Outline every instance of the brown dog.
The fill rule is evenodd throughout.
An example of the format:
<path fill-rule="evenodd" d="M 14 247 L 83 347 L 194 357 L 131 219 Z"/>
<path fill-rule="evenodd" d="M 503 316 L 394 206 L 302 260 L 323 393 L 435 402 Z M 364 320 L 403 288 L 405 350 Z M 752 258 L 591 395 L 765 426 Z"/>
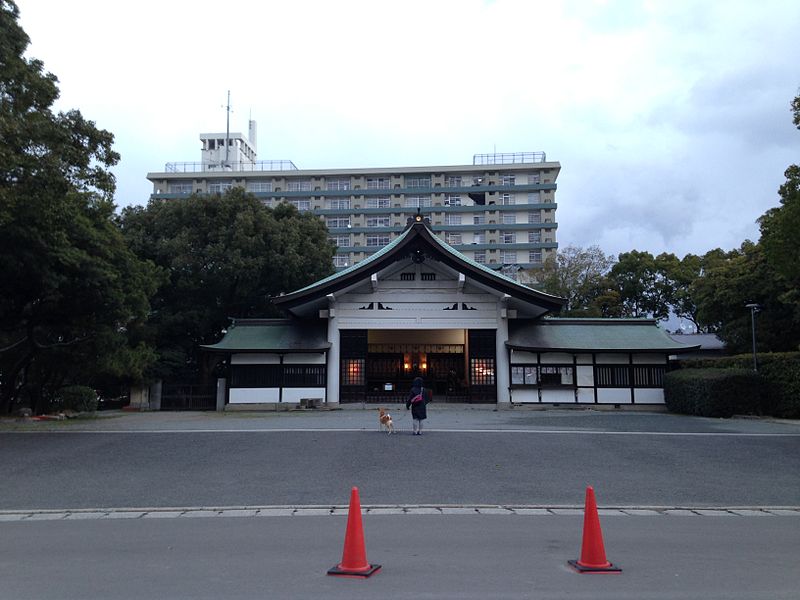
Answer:
<path fill-rule="evenodd" d="M 387 410 L 383 408 L 379 408 L 379 429 L 383 431 L 384 427 L 389 434 L 394 433 L 393 422 L 392 418 L 390 414 Z"/>

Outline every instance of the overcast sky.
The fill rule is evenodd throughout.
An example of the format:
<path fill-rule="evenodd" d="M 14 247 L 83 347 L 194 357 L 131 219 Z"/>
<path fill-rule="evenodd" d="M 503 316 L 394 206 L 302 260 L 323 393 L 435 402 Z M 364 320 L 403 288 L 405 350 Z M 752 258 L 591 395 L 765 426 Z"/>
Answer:
<path fill-rule="evenodd" d="M 789 104 L 800 88 L 800 4 L 797 0 L 724 1 L 476 0 L 319 0 L 203 1 L 18 0 L 22 25 L 32 40 L 27 56 L 41 59 L 60 81 L 59 109 L 75 108 L 117 137 L 117 205 L 146 204 L 152 188 L 145 174 L 163 170 L 165 162 L 200 161 L 199 132 L 225 131 L 225 93 L 232 94 L 231 130 L 246 132 L 249 115 L 258 122 L 258 159 L 292 159 L 299 168 L 331 168 L 471 164 L 473 153 L 543 151 L 562 166 L 557 195 L 560 246 L 597 244 L 612 254 L 634 249 L 683 254 L 738 247 L 745 238 L 758 239 L 757 217 L 778 203 L 777 190 L 788 164 L 800 162 L 800 133 L 792 125 Z"/>

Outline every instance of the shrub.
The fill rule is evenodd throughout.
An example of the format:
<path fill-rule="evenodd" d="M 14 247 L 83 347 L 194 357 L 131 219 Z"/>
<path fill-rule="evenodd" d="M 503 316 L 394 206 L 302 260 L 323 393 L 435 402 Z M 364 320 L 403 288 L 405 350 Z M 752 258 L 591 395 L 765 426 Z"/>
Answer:
<path fill-rule="evenodd" d="M 667 373 L 664 380 L 664 390 L 666 407 L 672 412 L 709 417 L 729 417 L 735 414 L 763 414 L 762 393 L 762 378 L 751 370 L 741 369 L 728 369 L 706 368 L 704 369 L 684 369 Z"/>
<path fill-rule="evenodd" d="M 800 418 L 800 352 L 787 352 L 785 353 L 761 353 L 757 355 L 759 373 L 763 380 L 763 388 L 762 392 L 764 413 L 781 418 Z M 752 355 L 747 354 L 717 359 L 702 359 L 681 361 L 681 368 L 691 370 L 708 367 L 727 369 L 752 369 Z"/>
<path fill-rule="evenodd" d="M 59 404 L 66 410 L 73 410 L 79 412 L 95 412 L 97 408 L 97 395 L 93 389 L 85 386 L 69 386 L 60 389 L 57 393 Z"/>

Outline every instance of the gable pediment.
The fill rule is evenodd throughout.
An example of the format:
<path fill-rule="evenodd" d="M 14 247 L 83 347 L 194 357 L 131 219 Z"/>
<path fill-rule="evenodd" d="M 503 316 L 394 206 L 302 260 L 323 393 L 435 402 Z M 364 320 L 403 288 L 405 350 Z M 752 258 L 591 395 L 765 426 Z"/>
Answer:
<path fill-rule="evenodd" d="M 307 316 L 324 307 L 335 297 L 339 305 L 343 295 L 376 296 L 370 301 L 382 303 L 384 311 L 398 310 L 386 303 L 397 302 L 404 306 L 428 307 L 439 303 L 440 298 L 451 306 L 450 312 L 456 312 L 462 307 L 459 295 L 472 294 L 490 299 L 496 304 L 499 299 L 507 299 L 529 316 L 537 316 L 560 309 L 565 300 L 527 287 L 467 258 L 436 237 L 420 216 L 397 238 L 370 257 L 338 273 L 304 288 L 272 299 L 274 304 L 301 316 Z M 454 289 L 456 294 L 447 296 Z"/>

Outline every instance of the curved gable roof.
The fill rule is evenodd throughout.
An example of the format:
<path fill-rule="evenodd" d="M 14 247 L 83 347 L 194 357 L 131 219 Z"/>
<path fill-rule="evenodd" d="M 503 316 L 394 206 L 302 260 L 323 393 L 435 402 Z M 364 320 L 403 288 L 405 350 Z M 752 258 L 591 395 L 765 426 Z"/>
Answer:
<path fill-rule="evenodd" d="M 468 258 L 435 236 L 421 216 L 417 215 L 404 232 L 378 251 L 367 258 L 337 273 L 298 290 L 271 299 L 276 306 L 289 309 L 339 291 L 366 280 L 373 274 L 400 260 L 413 255 L 429 257 L 450 267 L 475 281 L 515 298 L 538 305 L 550 311 L 558 311 L 566 303 L 565 299 L 538 291 L 523 285 L 506 276 Z"/>

